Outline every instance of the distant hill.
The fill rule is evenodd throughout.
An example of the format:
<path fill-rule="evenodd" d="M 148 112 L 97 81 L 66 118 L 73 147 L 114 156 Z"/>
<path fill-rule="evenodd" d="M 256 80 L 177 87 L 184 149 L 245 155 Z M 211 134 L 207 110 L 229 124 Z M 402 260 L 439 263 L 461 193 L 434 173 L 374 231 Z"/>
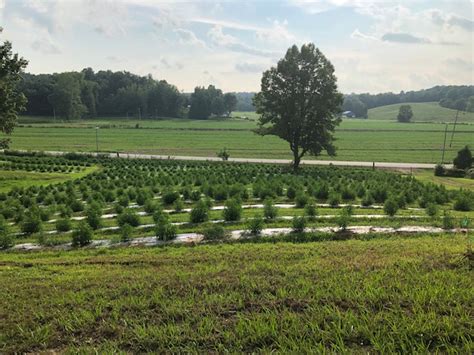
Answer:
<path fill-rule="evenodd" d="M 407 103 L 386 105 L 374 108 L 368 110 L 368 119 L 373 120 L 396 120 L 399 108 L 402 104 L 407 104 L 411 106 L 414 114 L 412 122 L 444 122 L 451 123 L 455 121 L 456 114 L 456 110 L 443 107 L 440 106 L 438 102 L 427 102 L 423 103 Z M 474 123 L 474 113 L 470 112 L 459 112 L 458 122 L 463 123 Z"/>

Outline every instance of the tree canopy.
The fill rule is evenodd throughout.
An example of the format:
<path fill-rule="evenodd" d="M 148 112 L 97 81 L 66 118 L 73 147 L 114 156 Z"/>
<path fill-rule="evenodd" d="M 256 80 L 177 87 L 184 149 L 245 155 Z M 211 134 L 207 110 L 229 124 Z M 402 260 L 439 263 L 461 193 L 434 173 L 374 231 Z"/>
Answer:
<path fill-rule="evenodd" d="M 313 43 L 302 45 L 301 50 L 295 45 L 288 49 L 284 58 L 280 60 L 276 66 L 264 72 L 261 81 L 261 92 L 255 95 L 254 104 L 260 116 L 258 133 L 275 135 L 287 141 L 293 154 L 293 167 L 296 171 L 302 158 L 306 153 L 318 155 L 324 150 L 330 155 L 335 155 L 336 148 L 333 144 L 333 135 L 335 128 L 340 122 L 340 115 L 343 96 L 337 90 L 336 78 L 333 65 Z"/>
<path fill-rule="evenodd" d="M 406 123 L 410 122 L 413 116 L 413 114 L 412 109 L 410 105 L 401 105 L 399 109 L 399 112 L 397 116 L 397 120 L 400 122 Z"/>
<path fill-rule="evenodd" d="M 190 98 L 190 105 L 189 118 L 198 119 L 206 119 L 212 116 L 221 116 L 225 115 L 229 116 L 231 112 L 235 109 L 237 99 L 235 95 L 231 93 L 224 94 L 221 90 L 210 84 L 207 88 L 201 87 L 196 87 Z"/>
<path fill-rule="evenodd" d="M 0 131 L 6 134 L 12 134 L 16 122 L 18 113 L 24 109 L 26 102 L 26 98 L 17 88 L 17 84 L 21 79 L 22 70 L 27 67 L 27 61 L 17 54 L 12 52 L 12 44 L 7 41 L 0 45 Z M 0 140 L 0 148 L 7 148 L 10 140 L 5 138 Z M 3 30 L 0 26 L 0 34 Z"/>
<path fill-rule="evenodd" d="M 472 165 L 474 161 L 473 158 L 472 154 L 468 146 L 465 146 L 464 148 L 459 151 L 458 152 L 456 157 L 453 161 L 453 164 L 456 168 L 461 169 L 469 169 Z"/>

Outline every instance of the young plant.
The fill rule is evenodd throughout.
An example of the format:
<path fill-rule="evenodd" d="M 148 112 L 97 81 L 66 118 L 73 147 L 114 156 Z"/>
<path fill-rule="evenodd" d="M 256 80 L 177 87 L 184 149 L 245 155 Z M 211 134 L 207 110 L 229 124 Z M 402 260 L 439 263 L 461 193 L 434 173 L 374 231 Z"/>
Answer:
<path fill-rule="evenodd" d="M 121 242 L 126 242 L 130 241 L 133 233 L 133 228 L 130 224 L 126 223 L 121 226 L 120 231 Z"/>
<path fill-rule="evenodd" d="M 252 218 L 247 221 L 247 229 L 248 233 L 255 236 L 260 235 L 260 234 L 264 227 L 264 222 L 263 218 L 259 215 L 258 215 L 254 218 Z"/>
<path fill-rule="evenodd" d="M 392 198 L 389 198 L 385 201 L 384 206 L 384 213 L 389 216 L 392 217 L 397 213 L 399 207 L 396 201 Z"/>
<path fill-rule="evenodd" d="M 159 219 L 156 225 L 155 230 L 155 234 L 159 240 L 166 241 L 176 238 L 177 234 L 177 230 L 176 226 L 171 223 L 166 215 L 162 214 Z"/>
<path fill-rule="evenodd" d="M 224 210 L 223 211 L 223 217 L 225 221 L 239 221 L 241 218 L 242 211 L 242 207 L 241 203 L 237 200 L 233 199 L 226 201 Z"/>
<path fill-rule="evenodd" d="M 303 233 L 305 229 L 306 225 L 306 220 L 304 216 L 299 216 L 301 217 L 296 216 L 298 217 L 293 218 L 292 223 L 292 231 L 295 233 Z"/>
<path fill-rule="evenodd" d="M 277 217 L 278 213 L 278 209 L 274 206 L 273 201 L 270 199 L 266 199 L 264 203 L 264 215 L 265 219 L 269 220 L 273 220 Z"/>
<path fill-rule="evenodd" d="M 202 233 L 203 235 L 205 240 L 209 240 L 213 241 L 217 240 L 221 240 L 227 237 L 227 233 L 223 226 L 213 223 L 208 223 L 203 226 Z"/>
<path fill-rule="evenodd" d="M 93 235 L 93 232 L 91 228 L 87 223 L 83 221 L 79 224 L 78 228 L 73 231 L 72 236 L 72 245 L 75 246 L 84 246 L 90 243 L 92 239 Z"/>
<path fill-rule="evenodd" d="M 209 208 L 205 201 L 202 200 L 201 199 L 191 211 L 190 214 L 190 222 L 193 223 L 201 223 L 207 221 L 209 217 L 208 215 L 209 213 Z"/>

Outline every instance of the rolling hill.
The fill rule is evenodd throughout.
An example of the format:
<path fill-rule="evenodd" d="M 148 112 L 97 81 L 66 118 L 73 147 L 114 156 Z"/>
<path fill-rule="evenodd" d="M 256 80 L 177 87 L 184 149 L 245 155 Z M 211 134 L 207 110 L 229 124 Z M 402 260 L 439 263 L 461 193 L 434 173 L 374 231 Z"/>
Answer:
<path fill-rule="evenodd" d="M 425 103 L 405 103 L 411 106 L 414 114 L 412 122 L 446 122 L 451 123 L 455 121 L 456 114 L 456 110 L 442 107 L 436 102 L 429 102 Z M 393 104 L 370 109 L 368 112 L 368 119 L 375 120 L 396 120 L 399 109 L 402 104 Z M 458 119 L 458 122 L 467 123 L 474 123 L 474 113 L 468 112 L 460 112 Z"/>

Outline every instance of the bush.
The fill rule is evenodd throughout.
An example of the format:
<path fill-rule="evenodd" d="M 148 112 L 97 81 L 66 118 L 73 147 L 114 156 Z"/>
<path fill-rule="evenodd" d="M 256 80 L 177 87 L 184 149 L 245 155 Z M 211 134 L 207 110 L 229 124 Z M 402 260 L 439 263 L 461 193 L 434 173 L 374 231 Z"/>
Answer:
<path fill-rule="evenodd" d="M 144 207 L 144 211 L 148 214 L 153 214 L 157 207 L 156 203 L 152 200 L 150 199 L 146 201 Z"/>
<path fill-rule="evenodd" d="M 200 200 L 191 211 L 190 214 L 190 222 L 193 223 L 201 223 L 207 221 L 209 217 L 208 214 L 209 212 L 209 208 L 207 204 L 202 200 Z"/>
<path fill-rule="evenodd" d="M 455 228 L 455 223 L 454 219 L 448 210 L 444 210 L 443 215 L 442 224 L 443 222 L 443 229 L 448 230 Z"/>
<path fill-rule="evenodd" d="M 471 152 L 468 146 L 465 146 L 464 148 L 459 151 L 458 152 L 456 157 L 453 161 L 453 164 L 455 168 L 464 170 L 468 169 L 472 166 L 473 162 L 473 157 Z"/>
<path fill-rule="evenodd" d="M 294 217 L 292 221 L 292 231 L 295 233 L 300 233 L 304 232 L 306 225 L 306 221 L 305 217 L 301 216 L 299 217 Z"/>
<path fill-rule="evenodd" d="M 444 176 L 449 177 L 461 178 L 465 177 L 466 173 L 466 171 L 462 169 L 454 168 L 450 169 L 446 169 L 444 175 Z"/>
<path fill-rule="evenodd" d="M 438 208 L 436 204 L 432 203 L 429 203 L 426 208 L 425 211 L 427 215 L 433 218 L 437 216 L 438 212 Z"/>
<path fill-rule="evenodd" d="M 392 217 L 397 213 L 399 207 L 397 203 L 393 198 L 390 198 L 386 200 L 384 204 L 384 213 L 389 216 Z"/>
<path fill-rule="evenodd" d="M 82 202 L 78 200 L 73 200 L 69 205 L 69 206 L 73 212 L 79 212 L 84 210 L 84 206 Z"/>
<path fill-rule="evenodd" d="M 278 213 L 278 209 L 274 206 L 273 202 L 271 199 L 267 199 L 264 203 L 264 215 L 265 219 L 269 220 L 273 220 L 277 217 Z"/>
<path fill-rule="evenodd" d="M 248 220 L 247 225 L 247 229 L 250 235 L 259 235 L 263 229 L 264 225 L 264 221 L 262 217 L 260 216 L 255 216 L 257 217 Z"/>
<path fill-rule="evenodd" d="M 10 235 L 8 225 L 3 216 L 0 216 L 0 249 L 5 249 L 10 247 L 13 246 L 13 236 Z"/>
<path fill-rule="evenodd" d="M 314 221 L 316 219 L 317 213 L 316 205 L 312 202 L 309 202 L 305 207 L 305 213 L 308 218 L 310 221 Z"/>
<path fill-rule="evenodd" d="M 136 212 L 129 209 L 127 209 L 119 215 L 118 214 L 117 221 L 118 225 L 121 226 L 128 224 L 133 227 L 136 227 L 140 225 L 140 218 L 136 213 Z"/>
<path fill-rule="evenodd" d="M 71 220 L 67 218 L 63 218 L 65 219 L 60 219 L 56 221 L 56 230 L 60 232 L 66 232 L 70 230 L 71 230 Z"/>
<path fill-rule="evenodd" d="M 374 199 L 373 199 L 371 194 L 369 193 L 367 193 L 362 200 L 361 203 L 362 206 L 367 207 L 372 206 L 374 203 Z"/>
<path fill-rule="evenodd" d="M 308 202 L 309 198 L 308 197 L 304 192 L 301 192 L 297 194 L 295 199 L 296 205 L 297 208 L 301 208 L 305 207 Z"/>
<path fill-rule="evenodd" d="M 227 233 L 223 226 L 217 224 L 209 223 L 204 226 L 202 230 L 202 234 L 203 234 L 205 240 L 221 240 L 227 237 Z"/>
<path fill-rule="evenodd" d="M 128 195 L 124 194 L 118 199 L 118 204 L 123 207 L 127 207 L 129 204 L 129 200 L 130 202 Z"/>
<path fill-rule="evenodd" d="M 288 199 L 293 200 L 296 196 L 296 190 L 293 186 L 289 186 L 287 190 L 287 194 L 286 194 L 288 198 Z"/>
<path fill-rule="evenodd" d="M 95 230 L 98 229 L 102 226 L 102 222 L 101 217 L 102 213 L 101 209 L 98 204 L 93 203 L 87 208 L 86 213 L 86 220 L 90 227 Z"/>
<path fill-rule="evenodd" d="M 84 246 L 90 243 L 92 239 L 93 235 L 93 232 L 91 228 L 87 223 L 83 222 L 81 222 L 76 230 L 73 231 L 72 236 L 72 245 L 75 246 Z"/>
<path fill-rule="evenodd" d="M 338 226 L 344 231 L 346 230 L 349 224 L 351 217 L 352 213 L 352 209 L 346 207 L 342 209 L 336 221 Z"/>
<path fill-rule="evenodd" d="M 225 207 L 223 211 L 223 217 L 225 221 L 239 221 L 241 218 L 242 210 L 242 206 L 240 202 L 234 199 L 230 199 L 232 200 L 228 200 L 225 204 Z"/>
<path fill-rule="evenodd" d="M 434 171 L 434 175 L 437 176 L 444 176 L 445 172 L 445 169 L 443 165 L 439 164 L 437 164 Z"/>
<path fill-rule="evenodd" d="M 26 234 L 31 234 L 40 232 L 42 229 L 42 223 L 41 219 L 39 215 L 35 213 L 30 212 L 26 214 L 25 218 L 22 223 L 21 227 L 21 231 Z"/>
<path fill-rule="evenodd" d="M 453 208 L 457 211 L 471 211 L 473 207 L 473 197 L 469 194 L 465 192 L 460 192 L 456 200 L 455 200 Z"/>
<path fill-rule="evenodd" d="M 160 217 L 155 228 L 155 233 L 158 239 L 164 241 L 172 240 L 172 239 L 176 238 L 177 234 L 177 230 L 176 226 L 171 223 L 170 222 L 166 215 L 162 214 Z"/>
<path fill-rule="evenodd" d="M 328 205 L 329 203 L 330 207 L 335 208 L 339 206 L 340 200 L 340 196 L 338 194 L 334 193 L 331 193 L 328 199 Z"/>
<path fill-rule="evenodd" d="M 133 233 L 133 228 L 130 224 L 126 223 L 122 225 L 120 229 L 121 242 L 126 242 L 130 241 Z"/>
<path fill-rule="evenodd" d="M 184 204 L 181 198 L 178 198 L 174 203 L 174 208 L 175 212 L 181 212 L 184 208 Z"/>
<path fill-rule="evenodd" d="M 174 191 L 166 191 L 168 192 L 164 192 L 162 198 L 163 204 L 168 205 L 170 205 L 174 203 L 180 196 L 178 192 Z"/>

